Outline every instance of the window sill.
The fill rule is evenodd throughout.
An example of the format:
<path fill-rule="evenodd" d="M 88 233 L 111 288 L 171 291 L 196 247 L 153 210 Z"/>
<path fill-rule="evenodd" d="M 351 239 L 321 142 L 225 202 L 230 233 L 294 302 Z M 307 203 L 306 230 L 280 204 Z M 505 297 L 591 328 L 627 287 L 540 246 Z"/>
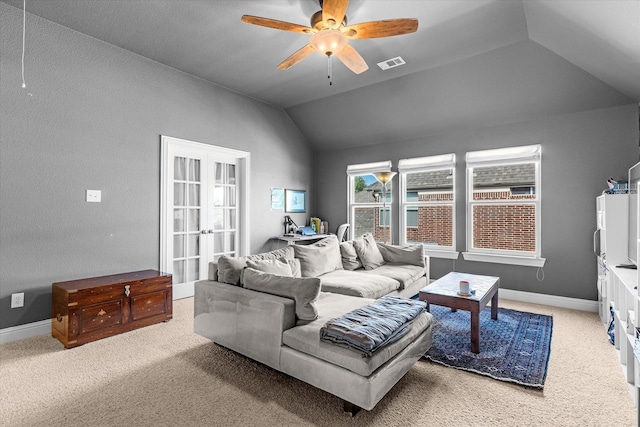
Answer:
<path fill-rule="evenodd" d="M 452 259 L 454 260 L 458 258 L 459 256 L 459 252 L 455 251 L 447 250 L 429 249 L 425 246 L 424 252 L 425 256 L 436 258 Z"/>
<path fill-rule="evenodd" d="M 463 252 L 464 261 L 473 261 L 495 263 L 514 265 L 538 267 L 544 267 L 546 260 L 545 258 L 540 258 L 526 257 L 502 255 L 490 254 L 483 254 L 467 252 Z"/>

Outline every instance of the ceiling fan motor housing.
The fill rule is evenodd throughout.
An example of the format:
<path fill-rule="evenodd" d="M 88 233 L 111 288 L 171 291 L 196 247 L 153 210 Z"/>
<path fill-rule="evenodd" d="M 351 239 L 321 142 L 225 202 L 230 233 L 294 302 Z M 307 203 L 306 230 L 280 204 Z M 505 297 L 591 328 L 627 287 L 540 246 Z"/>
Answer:
<path fill-rule="evenodd" d="M 313 14 L 310 20 L 310 26 L 316 30 L 319 31 L 325 27 L 325 24 L 322 18 L 322 9 Z M 335 22 L 331 23 L 327 23 L 330 25 L 330 28 L 338 28 L 347 26 L 347 16 L 345 15 L 340 26 L 335 27 Z"/>

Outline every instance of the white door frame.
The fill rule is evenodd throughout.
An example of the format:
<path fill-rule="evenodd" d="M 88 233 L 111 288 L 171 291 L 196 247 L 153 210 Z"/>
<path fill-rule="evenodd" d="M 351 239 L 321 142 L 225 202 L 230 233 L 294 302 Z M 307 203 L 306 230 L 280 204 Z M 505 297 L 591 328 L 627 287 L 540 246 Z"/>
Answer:
<path fill-rule="evenodd" d="M 168 208 L 167 191 L 173 191 L 172 184 L 172 177 L 168 176 L 170 164 L 174 160 L 170 154 L 175 148 L 205 152 L 213 156 L 234 157 L 238 160 L 237 175 L 239 181 L 238 194 L 238 203 L 240 207 L 238 214 L 237 230 L 240 232 L 238 252 L 240 256 L 248 254 L 250 245 L 250 223 L 249 219 L 250 205 L 249 191 L 250 187 L 250 153 L 233 149 L 161 135 L 161 174 L 160 239 L 160 271 L 171 273 L 173 269 L 173 258 L 168 256 L 167 252 L 168 240 L 171 236 L 167 236 L 168 221 L 172 221 L 172 215 L 168 215 Z M 193 285 L 184 284 L 183 286 L 173 286 L 173 300 L 194 296 L 194 289 Z M 208 277 L 208 268 L 200 271 L 201 280 Z"/>

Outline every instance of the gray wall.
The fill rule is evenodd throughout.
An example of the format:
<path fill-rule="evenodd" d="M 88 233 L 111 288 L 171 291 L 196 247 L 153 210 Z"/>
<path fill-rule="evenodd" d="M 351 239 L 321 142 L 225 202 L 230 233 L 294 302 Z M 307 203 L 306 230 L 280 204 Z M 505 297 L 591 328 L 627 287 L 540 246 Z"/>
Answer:
<path fill-rule="evenodd" d="M 27 90 L 21 88 L 20 66 L 22 21 L 21 11 L 0 2 L 0 329 L 50 318 L 50 290 L 52 282 L 159 267 L 160 177 L 160 135 L 167 135 L 251 152 L 251 252 L 262 251 L 269 237 L 281 233 L 284 213 L 270 211 L 270 186 L 312 190 L 313 176 L 312 153 L 303 136 L 283 111 L 240 95 L 34 16 L 28 15 L 26 65 Z M 10 309 L 10 294 L 25 291 L 25 308 Z M 85 189 L 102 190 L 102 203 L 85 203 Z M 299 213 L 293 220 L 302 224 L 306 216 Z M 311 191 L 309 210 L 313 212 L 314 195 Z"/>
<path fill-rule="evenodd" d="M 546 258 L 543 281 L 536 280 L 536 268 L 464 261 L 461 257 L 457 261 L 433 259 L 431 277 L 437 279 L 453 269 L 464 272 L 501 276 L 501 288 L 592 300 L 596 299 L 596 275 L 595 258 L 592 251 L 592 235 L 595 228 L 595 199 L 606 187 L 606 178 L 625 178 L 627 169 L 638 161 L 638 107 L 634 104 L 579 113 L 551 116 L 547 118 L 500 126 L 452 132 L 401 142 L 359 148 L 317 153 L 316 160 L 317 211 L 319 216 L 333 224 L 345 223 L 347 216 L 346 169 L 347 164 L 391 160 L 396 167 L 399 159 L 442 154 L 454 152 L 457 158 L 456 175 L 456 239 L 458 251 L 465 251 L 465 155 L 467 151 L 533 144 L 542 144 L 542 256 Z M 398 238 L 397 226 L 393 234 Z"/>

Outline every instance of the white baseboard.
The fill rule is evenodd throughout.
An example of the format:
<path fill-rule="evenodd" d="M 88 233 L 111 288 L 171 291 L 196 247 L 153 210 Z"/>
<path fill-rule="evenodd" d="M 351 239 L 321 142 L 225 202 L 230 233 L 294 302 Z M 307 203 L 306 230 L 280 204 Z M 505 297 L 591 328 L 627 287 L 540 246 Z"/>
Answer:
<path fill-rule="evenodd" d="M 596 301 L 534 293 L 505 289 L 500 289 L 499 294 L 500 298 L 518 301 L 578 310 L 592 312 L 598 312 L 598 306 Z M 33 323 L 6 328 L 0 330 L 0 345 L 5 343 L 42 335 L 47 335 L 51 333 L 51 319 L 33 322 Z M 194 285 L 185 284 L 173 286 L 173 300 L 190 297 L 194 295 Z"/>
<path fill-rule="evenodd" d="M 51 334 L 51 320 L 49 319 L 40 321 L 3 329 L 0 330 L 0 344 L 3 344 L 19 340 L 37 336 Z"/>
<path fill-rule="evenodd" d="M 597 301 L 558 296 L 520 291 L 500 288 L 499 291 L 499 297 L 510 300 L 533 303 L 577 310 L 591 312 L 598 312 L 598 303 Z"/>
<path fill-rule="evenodd" d="M 51 335 L 51 319 L 45 319 L 45 320 L 3 329 L 0 329 L 0 345 L 11 342 L 42 335 Z M 194 285 L 184 284 L 172 286 L 172 292 L 173 300 L 181 299 L 194 296 Z"/>

